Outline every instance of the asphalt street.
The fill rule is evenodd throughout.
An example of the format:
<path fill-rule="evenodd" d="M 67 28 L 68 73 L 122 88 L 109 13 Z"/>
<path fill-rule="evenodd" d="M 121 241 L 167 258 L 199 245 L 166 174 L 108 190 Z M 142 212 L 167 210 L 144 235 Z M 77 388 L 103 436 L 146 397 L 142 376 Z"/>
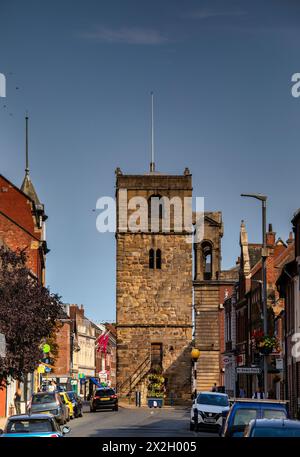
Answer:
<path fill-rule="evenodd" d="M 203 431 L 196 433 L 189 430 L 189 409 L 175 408 L 151 409 L 145 407 L 139 408 L 132 408 L 120 407 L 118 412 L 104 410 L 92 413 L 85 407 L 83 418 L 79 418 L 72 421 L 67 424 L 71 427 L 70 437 L 158 437 L 182 437 L 211 436 L 215 437 L 219 436 L 215 432 Z"/>

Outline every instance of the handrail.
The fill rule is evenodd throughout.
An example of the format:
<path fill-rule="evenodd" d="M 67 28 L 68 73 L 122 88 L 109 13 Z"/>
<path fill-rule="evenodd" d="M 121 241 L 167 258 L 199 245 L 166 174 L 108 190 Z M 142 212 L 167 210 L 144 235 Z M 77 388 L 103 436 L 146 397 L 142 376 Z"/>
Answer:
<path fill-rule="evenodd" d="M 129 392 L 131 392 L 132 388 L 138 383 L 142 376 L 146 374 L 147 369 L 146 371 L 145 369 L 150 362 L 150 358 L 148 355 L 145 360 L 138 366 L 133 374 L 129 376 L 126 380 L 122 382 L 122 384 L 117 385 L 117 391 L 119 392 L 125 388 L 123 387 L 129 384 Z"/>

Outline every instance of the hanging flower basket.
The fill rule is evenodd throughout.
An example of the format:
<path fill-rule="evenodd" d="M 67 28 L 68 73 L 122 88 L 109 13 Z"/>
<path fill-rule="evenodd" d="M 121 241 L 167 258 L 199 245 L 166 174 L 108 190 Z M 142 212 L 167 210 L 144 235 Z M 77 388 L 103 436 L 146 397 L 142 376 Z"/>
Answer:
<path fill-rule="evenodd" d="M 276 336 L 265 335 L 261 329 L 257 330 L 255 330 L 252 334 L 252 343 L 255 350 L 259 351 L 262 355 L 267 355 L 275 351 L 278 352 L 280 351 L 280 346 L 279 341 Z"/>

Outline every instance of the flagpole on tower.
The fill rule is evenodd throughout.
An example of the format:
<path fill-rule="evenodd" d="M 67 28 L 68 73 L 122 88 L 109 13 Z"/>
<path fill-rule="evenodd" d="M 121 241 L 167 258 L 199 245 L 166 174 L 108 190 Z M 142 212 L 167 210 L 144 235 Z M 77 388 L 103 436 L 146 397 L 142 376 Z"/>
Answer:
<path fill-rule="evenodd" d="M 152 91 L 151 93 L 151 157 L 150 168 L 150 172 L 155 172 L 154 150 L 154 95 Z"/>

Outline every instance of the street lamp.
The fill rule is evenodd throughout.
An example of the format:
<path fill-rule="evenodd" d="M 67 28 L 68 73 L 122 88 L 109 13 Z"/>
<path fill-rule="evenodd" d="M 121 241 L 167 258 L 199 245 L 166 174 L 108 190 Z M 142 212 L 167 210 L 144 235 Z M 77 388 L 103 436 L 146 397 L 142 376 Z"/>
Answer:
<path fill-rule="evenodd" d="M 262 256 L 262 287 L 263 291 L 262 295 L 263 315 L 263 327 L 264 333 L 266 336 L 268 331 L 267 312 L 267 291 L 266 268 L 267 251 L 266 236 L 266 206 L 267 196 L 259 194 L 241 194 L 242 197 L 254 198 L 262 202 L 262 237 L 263 241 Z M 264 392 L 267 397 L 267 391 L 268 385 L 267 380 L 268 368 L 267 361 L 267 357 L 264 353 L 263 357 L 264 365 Z"/>
<path fill-rule="evenodd" d="M 193 386 L 193 395 L 196 399 L 197 393 L 197 362 L 200 356 L 200 350 L 196 348 L 192 348 L 191 353 L 192 364 Z"/>

